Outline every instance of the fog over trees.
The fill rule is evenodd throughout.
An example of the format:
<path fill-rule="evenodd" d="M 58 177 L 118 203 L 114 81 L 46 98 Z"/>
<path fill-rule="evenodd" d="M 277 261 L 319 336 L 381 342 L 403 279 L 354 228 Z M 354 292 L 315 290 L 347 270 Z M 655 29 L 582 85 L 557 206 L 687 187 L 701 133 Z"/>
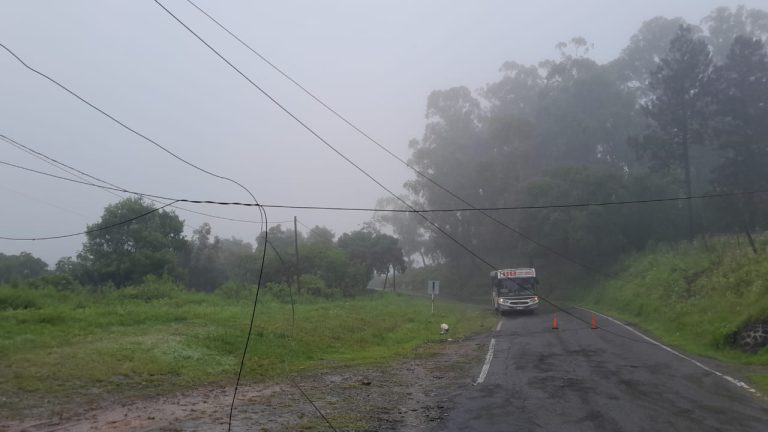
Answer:
<path fill-rule="evenodd" d="M 600 65 L 589 57 L 591 44 L 580 36 L 557 45 L 560 55 L 531 66 L 510 61 L 500 66 L 501 78 L 475 91 L 463 86 L 434 91 L 429 97 L 426 114 L 428 123 L 421 138 L 411 141 L 411 164 L 436 182 L 480 208 L 637 200 L 765 190 L 768 175 L 766 155 L 768 151 L 768 66 L 767 60 L 768 12 L 741 7 L 716 9 L 697 26 L 676 18 L 656 17 L 645 21 L 618 58 Z M 430 213 L 429 217 L 447 232 L 498 267 L 537 265 L 552 270 L 575 266 L 552 249 L 588 268 L 608 266 L 623 254 L 644 248 L 648 243 L 687 240 L 716 233 L 750 234 L 765 227 L 766 195 L 744 194 L 726 198 L 701 199 L 647 204 L 492 212 L 497 218 L 551 248 L 543 248 L 473 211 Z M 456 291 L 475 291 L 485 273 L 483 264 L 414 215 L 380 214 L 378 222 L 409 238 L 402 244 L 407 254 L 421 262 L 445 266 L 458 281 Z M 424 209 L 467 207 L 419 175 L 405 184 L 408 194 L 404 198 Z M 388 198 L 378 203 L 383 208 L 399 208 Z"/>
<path fill-rule="evenodd" d="M 751 243 L 752 233 L 765 228 L 768 201 L 761 191 L 768 190 L 768 11 L 740 6 L 717 8 L 696 24 L 674 17 L 651 17 L 642 24 L 616 58 L 601 63 L 592 58 L 593 43 L 580 35 L 556 45 L 557 55 L 529 65 L 510 59 L 499 67 L 500 78 L 477 89 L 461 86 L 434 90 L 426 100 L 426 124 L 422 136 L 409 142 L 409 163 L 429 178 L 415 175 L 405 183 L 400 198 L 418 209 L 465 209 L 425 215 L 454 239 L 450 239 L 415 214 L 378 211 L 364 227 L 337 235 L 325 226 L 314 226 L 306 234 L 275 224 L 254 238 L 218 237 L 216 225 L 206 221 L 184 235 L 184 221 L 174 211 L 158 210 L 143 198 L 129 198 L 107 206 L 100 219 L 87 226 L 88 233 L 77 256 L 62 258 L 50 272 L 64 285 L 125 287 L 150 276 L 171 278 L 201 292 L 261 282 L 284 286 L 294 283 L 297 274 L 304 293 L 329 297 L 359 294 L 374 276 L 420 268 L 420 275 L 439 274 L 452 281 L 446 287 L 450 294 L 471 295 L 481 292 L 488 267 L 464 248 L 468 248 L 497 268 L 534 266 L 552 274 L 608 268 L 622 256 L 657 242 L 689 241 L 715 234 L 742 234 Z M 28 254 L 0 256 L 0 281 L 37 277 L 46 273 L 45 263 Z M 490 211 L 506 228 L 447 193 L 443 187 L 478 208 L 620 202 L 720 194 L 729 196 L 637 204 Z M 379 198 L 377 208 L 403 210 L 408 207 L 392 196 Z"/>

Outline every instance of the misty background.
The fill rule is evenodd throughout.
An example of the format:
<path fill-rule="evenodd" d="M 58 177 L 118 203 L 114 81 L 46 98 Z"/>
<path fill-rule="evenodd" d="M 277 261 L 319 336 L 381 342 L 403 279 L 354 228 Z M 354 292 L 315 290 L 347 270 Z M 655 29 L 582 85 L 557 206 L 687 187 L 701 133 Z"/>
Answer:
<path fill-rule="evenodd" d="M 594 45 L 588 56 L 601 64 L 615 58 L 644 21 L 656 16 L 679 17 L 695 25 L 717 6 L 763 7 L 763 2 L 745 1 L 543 2 L 332 2 L 226 3 L 201 0 L 198 4 L 260 52 L 402 158 L 410 158 L 409 140 L 424 135 L 426 98 L 432 91 L 462 85 L 474 90 L 502 78 L 498 68 L 508 60 L 528 65 L 559 56 L 554 45 L 580 35 Z M 244 183 L 265 204 L 372 207 L 385 193 L 307 133 L 150 2 L 43 2 L 4 2 L 0 16 L 0 40 L 31 65 L 55 78 L 90 101 L 190 161 Z M 178 197 L 248 202 L 249 196 L 234 186 L 193 170 L 129 133 L 22 66 L 5 51 L 0 51 L 0 133 L 96 176 L 132 190 Z M 308 124 L 391 189 L 398 191 L 414 174 L 342 124 L 219 29 L 184 0 L 163 3 Z M 105 206 L 119 199 L 102 191 L 1 167 L 0 172 L 2 235 L 22 237 L 57 235 L 81 231 L 98 220 Z M 295 214 L 304 226 L 326 225 L 338 234 L 358 228 L 372 216 L 367 213 L 283 210 L 269 210 L 270 222 L 289 221 Z M 52 265 L 62 256 L 74 255 L 81 248 L 82 237 L 37 243 L 0 241 L 0 252 L 12 255 L 27 250 Z M 207 220 L 215 235 L 255 241 L 259 225 L 224 221 L 177 210 L 186 223 L 186 234 Z M 259 221 L 257 209 L 185 205 L 195 210 L 235 218 Z M 2 142 L 2 160 L 50 172 L 54 169 Z"/>

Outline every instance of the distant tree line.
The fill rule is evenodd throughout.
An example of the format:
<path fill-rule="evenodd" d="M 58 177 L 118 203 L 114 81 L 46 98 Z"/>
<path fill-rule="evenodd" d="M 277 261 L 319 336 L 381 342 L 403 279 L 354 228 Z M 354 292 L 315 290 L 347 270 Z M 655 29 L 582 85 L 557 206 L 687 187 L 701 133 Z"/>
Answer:
<path fill-rule="evenodd" d="M 45 262 L 27 253 L 16 255 L 0 255 L 0 283 L 44 277 L 46 283 L 64 289 L 82 286 L 98 290 L 107 287 L 115 289 L 138 284 L 150 277 L 165 277 L 197 291 L 213 292 L 227 285 L 229 290 L 256 285 L 259 279 L 265 247 L 266 253 L 261 283 L 284 289 L 288 285 L 294 285 L 298 275 L 302 294 L 324 297 L 352 296 L 363 292 L 375 274 L 386 274 L 392 271 L 404 272 L 406 268 L 402 252 L 395 237 L 379 232 L 373 226 L 343 234 L 336 240 L 333 231 L 317 225 L 306 235 L 278 225 L 270 227 L 256 238 L 255 245 L 234 237 L 228 239 L 215 236 L 210 223 L 204 223 L 195 230 L 189 240 L 184 234 L 184 222 L 172 211 L 162 210 L 151 212 L 155 207 L 141 198 L 127 198 L 106 207 L 100 220 L 88 226 L 82 249 L 75 257 L 65 257 L 58 261 L 53 272 L 47 271 Z M 118 223 L 147 214 L 126 224 Z M 296 241 L 299 253 L 298 268 L 296 257 Z"/>
<path fill-rule="evenodd" d="M 0 252 L 0 283 L 5 283 L 17 280 L 21 280 L 34 278 L 42 276 L 48 272 L 47 263 L 27 252 L 22 252 L 17 255 L 7 255 Z"/>
<path fill-rule="evenodd" d="M 676 18 L 657 17 L 645 22 L 616 59 L 602 65 L 589 58 L 591 43 L 579 37 L 557 45 L 560 57 L 529 66 L 509 61 L 501 67 L 502 78 L 474 92 L 463 86 L 432 92 L 427 99 L 427 124 L 422 139 L 411 141 L 411 164 L 440 184 L 479 207 L 636 200 L 714 193 L 768 190 L 768 12 L 741 7 L 716 9 L 697 26 Z M 651 242 L 678 241 L 715 233 L 750 233 L 766 228 L 767 194 L 745 194 L 729 198 L 615 206 L 494 212 L 494 216 L 554 249 L 590 267 L 609 265 L 624 253 L 641 249 Z M 475 212 L 460 211 L 428 214 L 433 222 L 497 266 L 542 265 L 552 270 L 572 265 Z M 412 263 L 444 265 L 451 269 L 457 292 L 474 293 L 486 272 L 478 261 L 446 237 L 438 234 L 415 215 L 380 213 L 375 219 L 383 226 L 388 226 L 400 237 L 406 258 Z M 406 199 L 422 208 L 466 207 L 423 177 L 416 177 L 405 183 Z M 398 208 L 398 201 L 388 198 L 379 201 L 380 208 Z"/>
<path fill-rule="evenodd" d="M 625 201 L 768 189 L 768 11 L 741 7 L 716 9 L 696 26 L 677 18 L 656 17 L 643 23 L 616 59 L 600 65 L 589 57 L 592 45 L 580 36 L 556 46 L 560 56 L 530 66 L 511 61 L 501 65 L 501 78 L 474 92 L 462 86 L 432 92 L 427 99 L 427 123 L 422 139 L 412 140 L 410 163 L 432 179 L 479 207 Z M 449 293 L 470 295 L 481 292 L 487 269 L 463 249 L 412 214 L 379 212 L 365 229 L 336 236 L 321 226 L 299 236 L 299 263 L 296 267 L 293 230 L 274 225 L 251 243 L 235 238 L 219 238 L 208 223 L 197 228 L 189 239 L 184 236 L 181 218 L 163 209 L 128 224 L 89 233 L 78 256 L 59 260 L 54 273 L 82 285 L 120 287 L 138 282 L 148 275 L 165 275 L 200 291 L 213 291 L 232 284 L 253 284 L 258 280 L 262 254 L 267 250 L 262 283 L 286 285 L 299 273 L 302 291 L 324 296 L 351 295 L 361 291 L 374 275 L 415 266 L 435 266 Z M 591 269 L 611 265 L 623 254 L 639 250 L 654 242 L 675 242 L 718 233 L 737 233 L 751 240 L 753 232 L 766 229 L 767 194 L 742 194 L 727 198 L 630 205 L 493 212 L 496 218 Z M 577 267 L 474 211 L 429 213 L 429 218 L 453 237 L 498 267 L 536 265 L 544 275 L 562 274 Z M 420 208 L 453 208 L 466 206 L 420 176 L 406 182 L 403 198 Z M 88 227 L 92 231 L 147 212 L 152 206 L 137 197 L 108 206 L 99 222 Z M 31 258 L 0 256 L 0 281 L 37 274 Z M 398 200 L 388 196 L 377 203 L 381 209 L 402 208 Z"/>

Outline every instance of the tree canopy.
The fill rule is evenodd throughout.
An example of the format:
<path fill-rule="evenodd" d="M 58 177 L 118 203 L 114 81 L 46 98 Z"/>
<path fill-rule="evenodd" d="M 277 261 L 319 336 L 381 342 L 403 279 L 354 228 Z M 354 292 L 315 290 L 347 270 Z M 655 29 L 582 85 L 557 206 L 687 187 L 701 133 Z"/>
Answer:
<path fill-rule="evenodd" d="M 43 260 L 34 256 L 28 252 L 22 252 L 17 255 L 7 255 L 0 252 L 0 283 L 4 283 L 16 280 L 22 280 L 29 279 L 41 276 L 46 273 L 48 266 Z"/>
<path fill-rule="evenodd" d="M 417 176 L 406 182 L 404 199 L 421 208 L 467 207 L 431 182 L 435 181 L 477 207 L 494 207 L 633 200 L 687 196 L 717 191 L 740 192 L 768 187 L 766 129 L 768 98 L 766 91 L 766 11 L 740 7 L 716 9 L 697 26 L 678 18 L 656 17 L 645 21 L 616 59 L 602 64 L 590 58 L 591 44 L 579 36 L 555 46 L 560 57 L 529 65 L 508 61 L 501 66 L 499 79 L 474 92 L 463 86 L 437 90 L 428 96 L 423 137 L 411 141 L 411 163 L 432 180 Z M 744 199 L 671 202 L 637 205 L 494 212 L 496 222 L 476 211 L 434 212 L 427 216 L 448 234 L 495 266 L 543 266 L 556 272 L 577 262 L 586 268 L 613 263 L 621 254 L 641 249 L 650 242 L 676 241 L 700 234 L 754 230 L 766 225 L 764 198 L 747 194 Z M 444 264 L 466 294 L 484 286 L 485 265 L 419 218 L 408 215 L 376 215 L 379 224 L 409 239 L 402 242 L 407 257 L 423 254 L 422 264 Z M 398 203 L 385 199 L 378 204 L 384 208 L 397 208 Z"/>
<path fill-rule="evenodd" d="M 188 246 L 183 234 L 183 222 L 175 213 L 163 210 L 155 211 L 154 207 L 140 198 L 127 198 L 106 207 L 100 221 L 87 227 L 88 231 L 82 250 L 78 255 L 78 261 L 85 266 L 85 279 L 95 284 L 112 283 L 117 286 L 122 286 L 140 281 L 148 275 L 181 277 L 184 272 L 179 258 Z M 131 222 L 119 224 L 133 218 Z"/>

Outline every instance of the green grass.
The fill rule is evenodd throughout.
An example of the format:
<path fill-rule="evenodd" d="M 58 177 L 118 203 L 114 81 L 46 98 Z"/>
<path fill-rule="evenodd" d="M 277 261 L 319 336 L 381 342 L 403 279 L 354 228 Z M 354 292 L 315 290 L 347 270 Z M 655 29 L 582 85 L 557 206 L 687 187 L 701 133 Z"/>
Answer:
<path fill-rule="evenodd" d="M 661 245 L 626 259 L 618 270 L 620 275 L 591 290 L 581 299 L 581 303 L 629 321 L 650 332 L 666 343 L 696 354 L 734 363 L 757 365 L 768 365 L 768 349 L 752 355 L 731 349 L 731 335 L 748 322 L 768 321 L 768 257 L 765 238 L 759 239 L 760 254 L 755 256 L 743 241 L 740 248 L 734 238 L 718 238 L 671 246 Z"/>
<path fill-rule="evenodd" d="M 747 376 L 748 378 L 760 393 L 764 395 L 768 394 L 768 374 L 755 374 Z"/>
<path fill-rule="evenodd" d="M 99 295 L 58 292 L 52 289 L 0 286 L 0 395 L 0 416 L 18 416 L 20 410 L 33 408 L 44 400 L 52 400 L 54 404 L 97 399 L 106 395 L 113 398 L 159 394 L 225 380 L 230 381 L 236 376 L 250 317 L 250 299 L 237 300 L 209 294 L 190 293 L 170 287 L 144 286 Z M 346 300 L 314 302 L 296 305 L 296 320 L 291 339 L 291 306 L 268 300 L 259 303 L 244 375 L 246 380 L 263 381 L 306 370 L 385 362 L 409 354 L 420 345 L 440 339 L 438 326 L 442 321 L 451 324 L 451 337 L 462 337 L 492 328 L 494 316 L 480 307 L 443 303 L 434 316 L 429 313 L 429 303 L 423 299 L 387 294 L 376 294 Z"/>

